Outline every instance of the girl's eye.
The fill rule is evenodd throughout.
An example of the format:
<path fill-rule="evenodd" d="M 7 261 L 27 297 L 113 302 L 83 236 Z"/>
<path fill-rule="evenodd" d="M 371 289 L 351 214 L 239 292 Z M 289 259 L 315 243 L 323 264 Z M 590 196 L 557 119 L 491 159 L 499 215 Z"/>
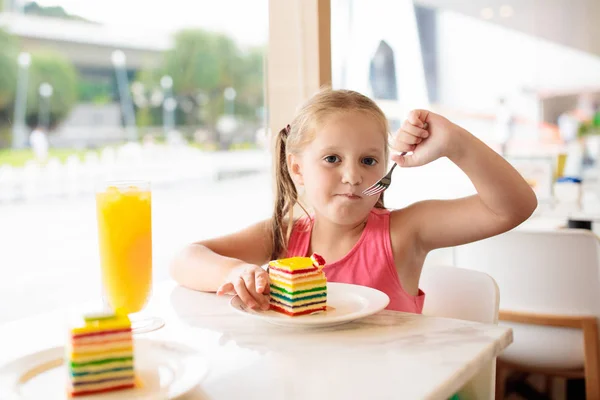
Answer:
<path fill-rule="evenodd" d="M 365 164 L 369 166 L 373 166 L 377 164 L 377 160 L 371 157 L 366 157 L 361 161 Z"/>
<path fill-rule="evenodd" d="M 331 156 L 327 156 L 323 159 L 328 163 L 335 163 L 340 161 L 339 157 L 334 155 L 329 155 Z"/>

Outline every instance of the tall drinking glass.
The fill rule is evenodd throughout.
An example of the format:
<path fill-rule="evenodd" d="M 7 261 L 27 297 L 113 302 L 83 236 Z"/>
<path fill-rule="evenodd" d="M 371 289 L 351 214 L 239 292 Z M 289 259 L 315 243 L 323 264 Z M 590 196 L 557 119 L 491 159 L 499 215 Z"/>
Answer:
<path fill-rule="evenodd" d="M 146 181 L 121 181 L 117 182 L 107 182 L 99 187 L 96 194 L 97 218 L 102 282 L 104 299 L 113 311 L 132 315 L 132 329 L 135 334 L 157 330 L 165 324 L 161 318 L 136 318 L 135 314 L 142 310 L 150 298 L 152 290 L 152 238 L 151 195 L 150 183 Z"/>

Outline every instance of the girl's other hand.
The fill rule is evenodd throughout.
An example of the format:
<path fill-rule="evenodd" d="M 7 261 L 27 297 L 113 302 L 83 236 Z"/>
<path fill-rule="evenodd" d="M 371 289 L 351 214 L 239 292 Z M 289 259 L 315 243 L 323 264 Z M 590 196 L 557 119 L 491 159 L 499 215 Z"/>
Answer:
<path fill-rule="evenodd" d="M 227 280 L 217 291 L 217 295 L 230 294 L 237 294 L 246 306 L 252 309 L 257 309 L 268 310 L 269 308 L 270 291 L 269 276 L 267 272 L 259 266 L 251 264 L 245 264 L 234 269 L 230 274 Z"/>

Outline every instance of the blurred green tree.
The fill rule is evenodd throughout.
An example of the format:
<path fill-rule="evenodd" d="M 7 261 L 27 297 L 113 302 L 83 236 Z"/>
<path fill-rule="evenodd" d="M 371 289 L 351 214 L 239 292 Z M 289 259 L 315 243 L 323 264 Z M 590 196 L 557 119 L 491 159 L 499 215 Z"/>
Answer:
<path fill-rule="evenodd" d="M 200 29 L 185 29 L 175 35 L 173 48 L 165 54 L 163 63 L 159 68 L 143 71 L 135 78 L 147 87 L 160 87 L 160 78 L 166 74 L 173 78 L 173 93 L 178 102 L 178 120 L 188 125 L 203 125 L 214 127 L 219 117 L 225 113 L 224 90 L 230 86 L 236 90 L 234 105 L 236 117 L 255 118 L 264 105 L 263 88 L 264 83 L 263 72 L 264 48 L 253 48 L 243 52 L 232 39 L 224 34 L 211 32 Z"/>
<path fill-rule="evenodd" d="M 40 101 L 39 88 L 42 83 L 47 83 L 51 85 L 53 89 L 53 93 L 50 99 L 50 125 L 54 126 L 66 117 L 75 103 L 77 98 L 77 91 L 78 75 L 72 63 L 59 53 L 47 51 L 32 54 L 31 64 L 29 74 L 28 96 L 27 105 L 27 121 L 30 126 L 37 126 Z"/>
<path fill-rule="evenodd" d="M 141 108 L 138 104 L 136 108 L 136 122 L 139 127 L 158 126 L 162 124 L 162 104 L 153 98 L 162 91 L 160 84 L 161 77 L 165 74 L 162 68 L 155 68 L 153 69 L 144 69 L 138 72 L 136 76 L 134 85 L 140 85 L 141 94 L 145 103 Z M 137 103 L 136 98 L 138 94 L 132 87 L 134 103 Z"/>
<path fill-rule="evenodd" d="M 18 47 L 16 39 L 6 32 L 0 29 L 0 112 L 7 112 L 9 106 L 14 101 L 14 97 L 16 84 Z M 4 122 L 0 120 L 0 125 Z"/>
<path fill-rule="evenodd" d="M 34 15 L 45 17 L 59 18 L 83 21 L 92 23 L 96 23 L 96 22 L 88 20 L 77 15 L 67 13 L 62 6 L 43 6 L 39 5 L 36 1 L 33 1 L 28 3 L 23 6 L 23 14 Z M 0 1 L 0 8 L 1 10 L 2 1 Z"/>

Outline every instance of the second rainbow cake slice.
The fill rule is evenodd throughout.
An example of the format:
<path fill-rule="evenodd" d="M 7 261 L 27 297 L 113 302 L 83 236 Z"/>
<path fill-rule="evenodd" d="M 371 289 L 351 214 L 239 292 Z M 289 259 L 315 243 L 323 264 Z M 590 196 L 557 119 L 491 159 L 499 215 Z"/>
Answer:
<path fill-rule="evenodd" d="M 67 351 L 68 387 L 70 397 L 87 395 L 131 388 L 135 388 L 134 357 L 133 340 L 130 319 L 125 315 L 118 315 L 110 313 L 100 313 L 86 316 L 72 327 L 70 331 L 70 341 L 66 347 Z"/>
<path fill-rule="evenodd" d="M 310 257 L 295 257 L 271 261 L 269 265 L 270 291 L 270 309 L 291 316 L 304 315 L 326 310 L 327 302 L 327 281 L 323 269 L 325 261 L 321 256 L 314 254 Z"/>

